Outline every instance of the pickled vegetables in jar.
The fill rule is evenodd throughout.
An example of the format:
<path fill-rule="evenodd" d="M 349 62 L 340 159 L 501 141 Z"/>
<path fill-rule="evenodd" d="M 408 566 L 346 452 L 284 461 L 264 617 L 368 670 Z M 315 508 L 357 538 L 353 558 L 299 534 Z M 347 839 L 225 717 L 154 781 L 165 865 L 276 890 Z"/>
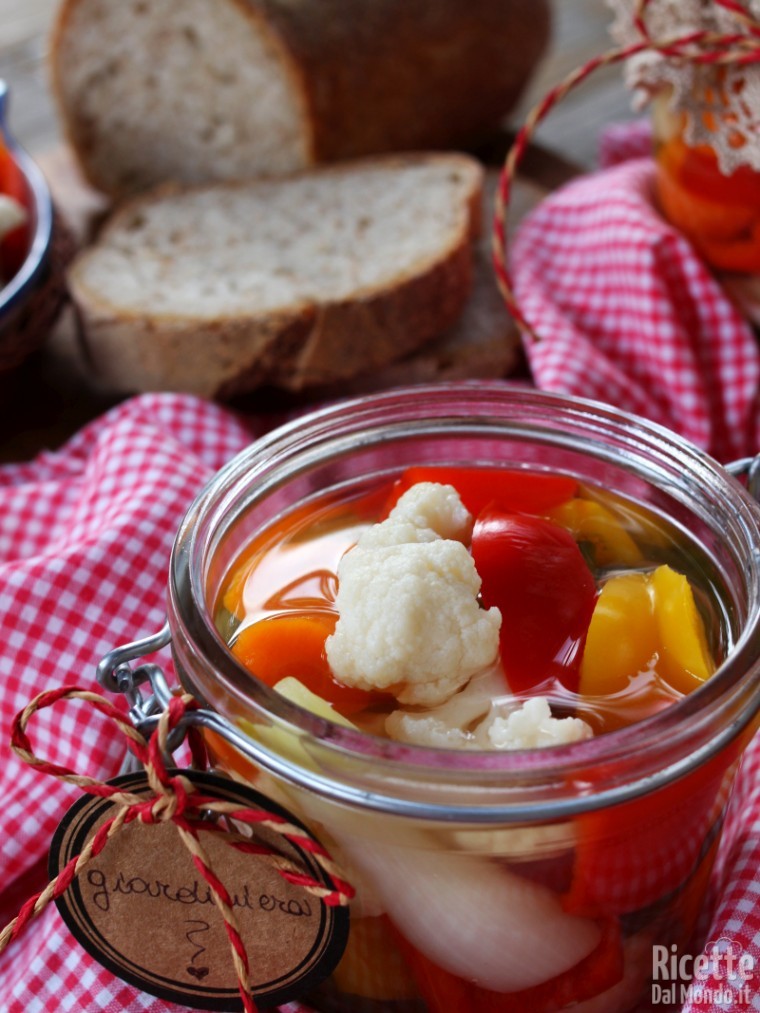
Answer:
<path fill-rule="evenodd" d="M 4 143 L 0 133 L 0 287 L 12 279 L 21 267 L 28 253 L 31 240 L 30 213 L 30 200 L 28 185 L 20 168 L 14 158 L 11 149 Z"/>
<path fill-rule="evenodd" d="M 681 532 L 641 506 L 565 474 L 494 468 L 410 467 L 400 477 L 318 496 L 257 534 L 230 568 L 216 603 L 215 626 L 249 674 L 320 717 L 379 739 L 450 753 L 558 750 L 625 730 L 662 712 L 706 684 L 732 646 L 721 596 Z M 690 937 L 712 860 L 732 758 L 724 754 L 650 795 L 539 827 L 394 830 L 391 823 L 364 828 L 296 792 L 284 799 L 330 847 L 358 890 L 348 947 L 336 971 L 313 998 L 319 1008 L 491 1013 L 586 1008 L 609 1013 L 631 1009 L 649 978 L 653 940 L 681 945 Z M 239 776 L 251 776 L 220 752 L 216 762 Z M 276 734 L 243 721 L 242 727 L 252 738 Z M 597 772 L 590 766 L 581 792 L 593 793 Z"/>
<path fill-rule="evenodd" d="M 757 49 L 759 7 L 756 0 L 736 4 L 731 0 L 652 0 L 608 0 L 615 16 L 609 32 L 616 43 L 629 53 L 624 63 L 624 78 L 637 111 L 650 106 L 656 166 L 655 203 L 666 219 L 688 238 L 707 265 L 719 274 L 755 275 L 760 269 L 760 136 L 757 113 L 760 77 Z"/>
<path fill-rule="evenodd" d="M 718 599 L 676 537 L 638 509 L 566 476 L 468 468 L 411 469 L 393 484 L 341 500 L 331 497 L 281 521 L 254 541 L 231 571 L 217 606 L 217 624 L 235 655 L 258 680 L 293 691 L 295 681 L 325 706 L 364 730 L 430 745 L 422 725 L 435 726 L 456 746 L 489 749 L 489 737 L 475 728 L 472 707 L 458 725 L 453 717 L 458 699 L 476 694 L 476 684 L 487 683 L 510 704 L 547 696 L 560 714 L 581 718 L 596 735 L 649 717 L 706 682 L 728 648 Z"/>
<path fill-rule="evenodd" d="M 684 136 L 685 114 L 670 111 L 670 95 L 667 91 L 657 96 L 653 104 L 653 121 L 656 168 L 656 200 L 665 217 L 688 238 L 708 265 L 720 272 L 752 275 L 760 273 L 760 172 L 749 165 L 740 164 L 730 172 L 722 171 L 715 149 L 707 144 L 689 144 Z M 737 136 L 737 144 L 744 143 Z"/>

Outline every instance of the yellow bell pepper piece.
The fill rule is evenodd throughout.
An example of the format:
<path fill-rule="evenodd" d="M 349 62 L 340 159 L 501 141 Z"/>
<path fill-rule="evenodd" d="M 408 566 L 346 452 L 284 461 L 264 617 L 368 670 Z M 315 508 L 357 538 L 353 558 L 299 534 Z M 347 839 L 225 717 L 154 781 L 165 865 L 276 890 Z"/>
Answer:
<path fill-rule="evenodd" d="M 630 573 L 611 578 L 605 583 L 597 600 L 588 631 L 580 671 L 579 693 L 586 696 L 607 695 L 623 690 L 628 686 L 630 678 L 649 667 L 656 658 L 659 645 L 657 625 L 647 576 L 642 573 Z"/>
<path fill-rule="evenodd" d="M 596 603 L 587 635 L 580 671 L 579 693 L 586 696 L 602 696 L 619 692 L 627 687 L 631 678 L 650 668 L 656 671 L 662 680 L 680 693 L 687 694 L 703 683 L 714 671 L 715 665 L 710 653 L 702 619 L 697 608 L 688 578 L 664 564 L 651 573 L 628 573 L 610 578 L 603 586 Z"/>
<path fill-rule="evenodd" d="M 275 684 L 274 689 L 290 701 L 320 717 L 349 728 L 355 729 L 356 725 L 335 709 L 332 704 L 309 689 L 295 677 L 289 676 L 280 680 Z"/>
<path fill-rule="evenodd" d="M 254 722 L 242 717 L 237 717 L 234 722 L 244 734 L 267 747 L 274 753 L 297 763 L 306 768 L 315 768 L 315 762 L 305 749 L 300 738 L 284 729 Z M 356 729 L 355 725 L 332 707 L 328 701 L 314 693 L 293 676 L 282 679 L 274 686 L 275 690 L 290 701 L 320 717 L 349 728 Z M 205 730 L 204 735 L 213 763 L 230 773 L 251 782 L 256 782 L 260 774 L 259 768 L 215 732 Z"/>
<path fill-rule="evenodd" d="M 704 626 L 694 600 L 693 592 L 687 578 L 666 565 L 657 568 L 650 578 L 661 647 L 661 654 L 658 669 L 663 678 L 679 692 L 688 693 L 697 688 L 713 674 L 715 666 L 708 647 Z"/>
<path fill-rule="evenodd" d="M 547 515 L 551 520 L 570 531 L 577 542 L 590 542 L 594 548 L 595 562 L 598 566 L 610 566 L 614 565 L 633 566 L 642 562 L 643 558 L 641 550 L 614 513 L 595 501 L 574 498 L 550 510 Z"/>

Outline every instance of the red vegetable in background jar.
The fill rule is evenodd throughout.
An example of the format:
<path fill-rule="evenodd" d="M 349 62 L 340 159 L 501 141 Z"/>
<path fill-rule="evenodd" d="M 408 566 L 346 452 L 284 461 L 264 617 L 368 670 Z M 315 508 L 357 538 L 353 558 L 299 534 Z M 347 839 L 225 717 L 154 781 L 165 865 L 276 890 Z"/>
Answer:
<path fill-rule="evenodd" d="M 29 249 L 30 231 L 28 209 L 29 201 L 27 185 L 23 173 L 15 161 L 9 149 L 0 140 L 0 193 L 17 202 L 26 212 L 26 220 L 5 234 L 0 241 L 0 282 L 8 281 L 18 272 L 26 257 Z"/>
<path fill-rule="evenodd" d="M 684 112 L 671 110 L 672 93 L 669 87 L 656 96 L 653 105 L 653 125 L 656 167 L 655 187 L 657 202 L 664 216 L 689 239 L 709 266 L 720 271 L 753 274 L 760 272 L 760 172 L 749 162 L 737 165 L 731 172 L 724 172 L 716 149 L 712 144 L 687 142 L 687 117 Z M 725 76 L 725 68 L 717 68 L 714 76 L 694 94 L 694 107 L 698 110 L 700 102 L 720 109 L 720 117 L 727 126 L 735 115 L 732 104 L 739 101 L 740 90 L 733 89 Z M 729 145 L 735 151 L 757 143 L 743 132 L 739 123 Z M 726 144 L 726 128 L 714 131 L 716 145 Z M 714 112 L 702 115 L 714 117 Z"/>

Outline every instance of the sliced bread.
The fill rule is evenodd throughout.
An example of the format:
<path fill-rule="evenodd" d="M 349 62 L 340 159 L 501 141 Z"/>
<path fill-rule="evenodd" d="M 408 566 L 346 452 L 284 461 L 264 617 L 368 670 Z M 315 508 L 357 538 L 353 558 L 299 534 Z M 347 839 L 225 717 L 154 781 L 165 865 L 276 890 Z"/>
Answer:
<path fill-rule="evenodd" d="M 473 240 L 479 229 L 483 169 L 479 162 L 462 154 L 388 156 L 346 163 L 277 180 L 189 187 L 165 187 L 125 204 L 104 228 L 96 242 L 78 256 L 69 273 L 69 288 L 80 318 L 85 344 L 97 373 L 108 384 L 122 391 L 175 390 L 224 399 L 268 383 L 295 391 L 373 370 L 421 346 L 453 324 L 461 314 L 472 285 Z"/>
<path fill-rule="evenodd" d="M 326 397 L 366 393 L 396 386 L 461 379 L 498 378 L 510 375 L 525 364 L 519 331 L 499 289 L 493 264 L 492 227 L 500 172 L 492 169 L 486 172 L 483 191 L 482 212 L 483 227 L 475 248 L 473 288 L 463 311 L 453 326 L 417 350 L 382 367 L 326 388 L 318 393 Z M 510 229 L 546 196 L 545 188 L 528 180 L 518 179 L 513 186 L 509 212 Z"/>
<path fill-rule="evenodd" d="M 499 126 L 517 100 L 547 44 L 550 31 L 550 0 L 216 0 L 62 0 L 50 47 L 52 82 L 65 132 L 90 182 L 107 193 L 122 195 L 166 181 L 198 182 L 287 173 L 321 163 L 398 150 L 470 148 Z"/>

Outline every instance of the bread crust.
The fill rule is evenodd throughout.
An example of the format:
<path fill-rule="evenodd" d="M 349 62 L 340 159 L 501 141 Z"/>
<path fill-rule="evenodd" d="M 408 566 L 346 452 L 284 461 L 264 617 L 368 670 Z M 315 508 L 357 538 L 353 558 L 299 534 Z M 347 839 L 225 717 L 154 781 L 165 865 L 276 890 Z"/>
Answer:
<path fill-rule="evenodd" d="M 551 11 L 547 0 L 378 0 L 355 7 L 343 0 L 300 0 L 233 0 L 251 12 L 261 12 L 279 34 L 301 72 L 312 118 L 316 161 L 332 161 L 392 150 L 471 148 L 500 125 L 521 94 L 551 35 Z"/>
<path fill-rule="evenodd" d="M 298 307 L 289 314 L 195 322 L 183 318 L 142 314 L 121 315 L 110 311 L 71 277 L 70 283 L 86 353 L 93 368 L 103 383 L 117 391 L 181 391 L 224 401 L 267 384 L 295 392 L 326 383 L 335 382 L 381 366 L 419 347 L 456 321 L 470 292 L 472 266 L 469 249 L 458 249 L 432 269 L 387 292 L 379 292 L 364 299 Z"/>
<path fill-rule="evenodd" d="M 254 32 L 267 35 L 294 104 L 301 110 L 301 167 L 391 151 L 469 149 L 486 139 L 502 122 L 516 102 L 549 40 L 552 25 L 548 0 L 355 0 L 209 0 L 210 10 L 224 3 L 235 9 Z M 145 151 L 145 173 L 142 179 L 119 176 L 119 167 L 109 163 L 97 119 L 88 122 L 76 97 L 67 86 L 77 42 L 72 25 L 75 9 L 86 2 L 92 11 L 107 11 L 115 0 L 63 0 L 51 37 L 51 82 L 65 132 L 90 183 L 117 196 L 152 185 L 149 146 Z M 203 178 L 227 178 L 211 163 L 194 169 L 207 173 Z M 198 93 L 215 88 L 199 66 Z M 142 124 L 126 121 L 125 129 L 140 137 Z M 150 31 L 161 32 L 160 15 L 147 25 Z M 179 163 L 169 178 L 186 179 Z M 108 37 L 104 32 L 102 46 L 107 55 Z M 269 174 L 266 165 L 251 174 Z M 167 48 L 174 44 L 171 35 L 164 40 Z"/>
<path fill-rule="evenodd" d="M 473 286 L 464 309 L 453 326 L 413 352 L 386 365 L 310 392 L 320 398 L 363 394 L 398 386 L 464 379 L 497 378 L 513 374 L 525 364 L 519 331 L 499 289 L 493 267 L 492 222 L 500 175 L 496 169 L 486 171 L 482 201 L 483 228 L 475 246 Z M 522 180 L 513 199 L 512 213 L 516 213 L 521 203 L 523 215 L 543 198 L 544 190 Z"/>

